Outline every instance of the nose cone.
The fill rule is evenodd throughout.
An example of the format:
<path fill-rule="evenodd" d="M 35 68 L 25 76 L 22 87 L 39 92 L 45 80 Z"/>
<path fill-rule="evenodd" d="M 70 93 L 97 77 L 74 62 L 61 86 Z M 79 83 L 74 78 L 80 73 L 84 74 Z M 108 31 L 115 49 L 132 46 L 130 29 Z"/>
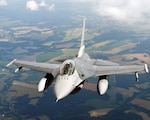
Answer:
<path fill-rule="evenodd" d="M 75 86 L 73 84 L 72 80 L 71 80 L 67 77 L 58 77 L 55 84 L 54 88 L 54 92 L 56 96 L 57 99 L 56 102 L 61 99 L 65 97 L 71 93 L 75 88 Z"/>

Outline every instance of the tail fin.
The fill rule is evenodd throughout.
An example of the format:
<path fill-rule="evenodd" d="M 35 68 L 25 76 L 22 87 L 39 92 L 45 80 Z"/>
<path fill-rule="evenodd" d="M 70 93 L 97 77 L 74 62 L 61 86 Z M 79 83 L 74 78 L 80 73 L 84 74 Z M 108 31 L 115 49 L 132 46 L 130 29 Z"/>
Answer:
<path fill-rule="evenodd" d="M 86 18 L 84 16 L 83 22 L 82 35 L 81 39 L 81 43 L 80 48 L 78 52 L 78 56 L 76 57 L 80 57 L 84 54 L 85 48 L 84 42 L 85 28 L 85 22 Z"/>

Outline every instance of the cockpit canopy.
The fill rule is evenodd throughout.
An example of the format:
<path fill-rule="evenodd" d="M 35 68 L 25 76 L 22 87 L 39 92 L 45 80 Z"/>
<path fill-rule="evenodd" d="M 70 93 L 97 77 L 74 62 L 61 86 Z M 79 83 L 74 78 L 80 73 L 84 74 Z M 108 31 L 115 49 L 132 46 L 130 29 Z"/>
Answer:
<path fill-rule="evenodd" d="M 74 73 L 75 69 L 75 62 L 72 60 L 67 60 L 63 62 L 60 68 L 60 75 L 72 75 Z"/>

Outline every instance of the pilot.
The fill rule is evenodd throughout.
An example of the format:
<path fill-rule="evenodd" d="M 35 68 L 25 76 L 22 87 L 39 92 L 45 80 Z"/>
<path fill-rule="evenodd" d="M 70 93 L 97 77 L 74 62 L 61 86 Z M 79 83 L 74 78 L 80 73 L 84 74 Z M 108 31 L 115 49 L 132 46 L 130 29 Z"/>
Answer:
<path fill-rule="evenodd" d="M 67 74 L 70 67 L 70 64 L 67 63 L 64 67 L 64 74 Z"/>

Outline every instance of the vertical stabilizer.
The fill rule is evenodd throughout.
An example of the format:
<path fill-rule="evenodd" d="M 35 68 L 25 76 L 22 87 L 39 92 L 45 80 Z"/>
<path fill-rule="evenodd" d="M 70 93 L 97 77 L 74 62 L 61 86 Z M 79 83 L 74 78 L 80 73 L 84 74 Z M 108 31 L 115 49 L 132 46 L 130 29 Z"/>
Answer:
<path fill-rule="evenodd" d="M 84 16 L 83 22 L 82 35 L 81 39 L 81 43 L 80 48 L 78 52 L 78 57 L 80 57 L 84 54 L 85 48 L 84 42 L 85 28 L 85 22 L 86 18 Z"/>

